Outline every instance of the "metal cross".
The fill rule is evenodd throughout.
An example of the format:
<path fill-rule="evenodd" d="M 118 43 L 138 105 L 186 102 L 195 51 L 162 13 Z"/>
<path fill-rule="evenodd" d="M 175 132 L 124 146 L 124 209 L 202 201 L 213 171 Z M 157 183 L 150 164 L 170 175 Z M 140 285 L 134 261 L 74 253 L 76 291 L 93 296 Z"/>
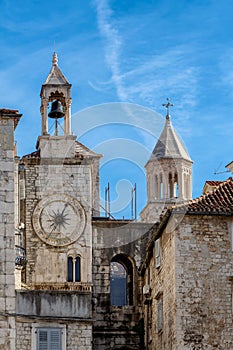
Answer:
<path fill-rule="evenodd" d="M 169 107 L 174 106 L 174 104 L 170 103 L 170 99 L 168 98 L 166 99 L 167 101 L 168 102 L 161 105 L 164 106 L 167 110 L 167 116 L 169 116 Z"/>

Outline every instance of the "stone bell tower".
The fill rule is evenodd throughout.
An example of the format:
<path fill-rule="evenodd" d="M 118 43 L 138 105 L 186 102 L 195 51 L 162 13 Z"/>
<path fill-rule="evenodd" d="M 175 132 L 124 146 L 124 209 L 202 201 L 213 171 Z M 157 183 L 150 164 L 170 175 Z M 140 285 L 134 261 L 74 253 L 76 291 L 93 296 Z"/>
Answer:
<path fill-rule="evenodd" d="M 41 105 L 40 109 L 42 118 L 42 135 L 48 134 L 48 106 L 49 102 L 60 101 L 64 114 L 64 134 L 67 135 L 71 134 L 71 105 L 72 101 L 71 96 L 71 84 L 69 84 L 67 80 L 61 71 L 58 66 L 58 58 L 56 53 L 54 51 L 52 62 L 52 67 L 50 72 L 45 82 L 42 86 L 40 95 L 41 99 Z"/>
<path fill-rule="evenodd" d="M 172 126 L 171 119 L 168 107 L 173 106 L 167 98 L 167 103 L 162 105 L 167 109 L 165 124 L 161 134 L 148 161 L 145 166 L 146 170 L 147 186 L 147 203 L 140 215 L 143 222 L 153 222 L 158 221 L 161 214 L 168 207 L 177 203 L 192 199 L 192 166 L 193 162 L 190 157 L 183 143 Z"/>
<path fill-rule="evenodd" d="M 56 349 L 65 349 L 66 338 L 69 349 L 80 348 L 86 343 L 85 349 L 91 350 L 92 330 L 92 311 L 91 307 L 92 287 L 92 215 L 98 210 L 99 200 L 99 162 L 100 156 L 81 144 L 71 132 L 71 86 L 58 67 L 58 58 L 54 52 L 51 71 L 41 89 L 41 110 L 42 131 L 37 140 L 36 151 L 22 157 L 20 164 L 20 177 L 21 185 L 24 189 L 21 193 L 21 222 L 25 223 L 24 231 L 27 263 L 23 277 L 27 290 L 20 291 L 18 298 L 18 314 L 27 314 L 28 319 L 37 317 L 31 328 L 32 349 L 40 349 L 45 346 L 42 340 L 42 335 L 46 336 L 46 348 L 51 349 L 52 335 L 56 334 Z M 71 322 L 73 333 L 69 331 Z M 23 303 L 27 300 L 28 309 Z M 51 108 L 48 114 L 48 108 L 51 104 Z M 54 124 L 55 128 L 51 131 Z"/>

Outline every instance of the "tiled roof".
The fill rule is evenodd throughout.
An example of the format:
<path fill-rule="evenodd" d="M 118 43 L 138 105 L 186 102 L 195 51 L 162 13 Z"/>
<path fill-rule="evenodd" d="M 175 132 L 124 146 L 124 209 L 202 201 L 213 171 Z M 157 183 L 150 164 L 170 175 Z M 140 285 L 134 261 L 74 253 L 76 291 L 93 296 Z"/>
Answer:
<path fill-rule="evenodd" d="M 35 151 L 29 154 L 23 156 L 23 158 L 31 159 L 34 158 L 40 158 L 40 150 L 36 150 L 38 151 Z"/>
<path fill-rule="evenodd" d="M 223 181 L 217 181 L 207 180 L 206 183 L 207 184 L 211 186 L 216 186 L 220 185 Z"/>
<path fill-rule="evenodd" d="M 52 62 L 53 64 L 49 74 L 44 84 L 45 85 L 64 85 L 69 84 L 67 80 L 63 74 L 58 66 L 58 61 L 56 53 L 54 53 Z"/>
<path fill-rule="evenodd" d="M 170 116 L 167 116 L 166 119 L 165 125 L 159 138 L 151 155 L 150 160 L 151 161 L 163 158 L 182 158 L 191 161 L 189 154 L 180 138 L 179 137 L 174 129 L 170 120 Z"/>
<path fill-rule="evenodd" d="M 94 152 L 87 147 L 81 143 L 77 141 L 75 143 L 75 149 L 76 157 L 82 156 L 86 157 L 90 156 L 88 157 L 100 157 L 102 156 Z"/>
<path fill-rule="evenodd" d="M 185 203 L 172 207 L 172 211 L 178 213 L 199 214 L 220 215 L 218 214 L 227 215 L 233 215 L 233 180 L 231 176 L 229 179 L 219 184 L 213 191 L 209 192 L 205 195 L 199 197 L 186 203 Z"/>
<path fill-rule="evenodd" d="M 102 156 L 94 152 L 87 147 L 85 146 L 81 143 L 77 141 L 75 141 L 75 157 L 78 158 L 82 158 L 80 159 L 91 157 L 96 157 L 100 158 Z M 36 158 L 40 158 L 40 150 L 38 150 L 24 156 L 22 157 L 25 158 L 29 159 Z"/>
<path fill-rule="evenodd" d="M 0 114 L 18 114 L 18 110 L 14 110 L 3 108 L 0 109 Z"/>

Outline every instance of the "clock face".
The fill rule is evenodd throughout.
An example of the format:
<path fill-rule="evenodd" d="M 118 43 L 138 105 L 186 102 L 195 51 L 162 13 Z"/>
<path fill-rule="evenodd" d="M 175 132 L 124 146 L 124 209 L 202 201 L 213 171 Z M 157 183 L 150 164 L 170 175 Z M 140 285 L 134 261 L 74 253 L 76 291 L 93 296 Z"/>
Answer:
<path fill-rule="evenodd" d="M 56 246 L 63 246 L 71 244 L 78 239 L 84 230 L 86 221 L 85 218 L 85 213 L 83 208 L 79 202 L 74 198 L 63 194 L 56 194 L 43 198 L 37 205 L 33 213 L 32 221 L 34 230 L 41 240 L 48 244 Z"/>

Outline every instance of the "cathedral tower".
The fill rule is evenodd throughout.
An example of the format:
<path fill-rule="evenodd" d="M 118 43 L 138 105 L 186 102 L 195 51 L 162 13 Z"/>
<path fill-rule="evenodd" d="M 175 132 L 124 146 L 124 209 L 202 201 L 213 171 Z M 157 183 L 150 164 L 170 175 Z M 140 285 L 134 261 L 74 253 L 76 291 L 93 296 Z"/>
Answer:
<path fill-rule="evenodd" d="M 192 165 L 193 163 L 184 145 L 174 129 L 170 119 L 169 108 L 171 105 L 168 98 L 168 103 L 164 106 L 167 108 L 167 112 L 165 124 L 161 134 L 156 144 L 149 160 L 145 166 L 146 170 L 147 188 L 147 203 L 140 215 L 142 221 L 149 222 L 153 222 L 158 221 L 161 213 L 168 207 L 177 203 L 192 199 Z"/>

